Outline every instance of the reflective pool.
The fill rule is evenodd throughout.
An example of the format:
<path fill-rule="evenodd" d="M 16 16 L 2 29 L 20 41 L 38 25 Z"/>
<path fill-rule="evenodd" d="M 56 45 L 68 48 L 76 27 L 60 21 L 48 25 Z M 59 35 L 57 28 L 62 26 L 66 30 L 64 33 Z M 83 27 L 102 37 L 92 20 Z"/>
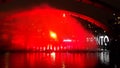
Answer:
<path fill-rule="evenodd" d="M 63 53 L 57 52 L 43 52 L 41 53 L 37 52 L 21 53 L 16 52 L 14 53 L 5 53 L 0 55 L 0 68 L 109 68 L 111 65 L 109 52 L 101 52 L 97 53 L 99 52 L 95 53 L 97 52 L 87 53 L 83 52 L 77 53 L 61 52 Z M 112 68 L 115 67 L 113 68 L 118 68 L 118 66 L 114 64 Z"/>

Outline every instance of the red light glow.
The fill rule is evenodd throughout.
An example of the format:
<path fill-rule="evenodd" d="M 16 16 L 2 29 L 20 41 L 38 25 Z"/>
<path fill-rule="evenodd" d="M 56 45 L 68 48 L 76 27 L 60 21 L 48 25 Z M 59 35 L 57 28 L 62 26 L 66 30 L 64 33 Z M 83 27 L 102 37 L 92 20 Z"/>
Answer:
<path fill-rule="evenodd" d="M 8 17 L 5 21 L 9 21 L 4 23 L 10 24 L 9 25 L 11 29 L 9 32 L 9 33 L 13 34 L 10 36 L 12 36 L 11 41 L 12 39 L 12 47 L 11 45 L 10 49 L 16 49 L 35 50 L 39 51 L 54 50 L 52 51 L 61 50 L 65 50 L 69 49 L 74 50 L 84 50 L 88 49 L 92 50 L 97 49 L 96 42 L 97 41 L 89 42 L 89 44 L 86 40 L 87 36 L 95 38 L 94 37 L 94 35 L 83 26 L 81 24 L 81 22 L 80 22 L 71 16 L 76 16 L 80 18 L 88 21 L 103 29 L 106 29 L 104 25 L 97 21 L 91 18 L 81 14 L 77 14 L 72 12 L 69 12 L 64 10 L 60 10 L 53 8 L 48 8 L 44 7 L 46 8 L 34 8 L 30 10 L 27 10 L 23 12 L 19 12 Z M 1 29 L 6 32 L 8 31 L 5 30 L 10 28 L 8 28 L 4 29 Z M 4 37 L 5 38 L 7 38 L 6 34 Z M 70 38 L 66 40 L 65 40 L 66 38 Z M 28 48 L 30 49 L 27 49 Z"/>

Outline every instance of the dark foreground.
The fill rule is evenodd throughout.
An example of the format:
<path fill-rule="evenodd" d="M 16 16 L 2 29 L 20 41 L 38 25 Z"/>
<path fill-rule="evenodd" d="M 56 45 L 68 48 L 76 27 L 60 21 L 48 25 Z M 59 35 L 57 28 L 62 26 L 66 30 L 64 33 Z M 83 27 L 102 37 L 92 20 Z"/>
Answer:
<path fill-rule="evenodd" d="M 0 56 L 0 68 L 120 68 L 118 59 L 120 59 L 115 57 L 117 56 L 113 55 L 111 56 L 110 52 L 108 51 L 104 52 L 94 52 L 84 53 L 86 52 L 82 53 L 83 52 L 78 53 L 74 53 L 62 52 L 63 53 L 57 52 L 46 52 L 48 53 L 44 52 L 41 53 L 37 52 L 30 52 L 25 53 L 21 52 L 17 53 L 18 52 L 12 53 L 14 52 L 10 53 L 11 52 L 1 53 Z"/>

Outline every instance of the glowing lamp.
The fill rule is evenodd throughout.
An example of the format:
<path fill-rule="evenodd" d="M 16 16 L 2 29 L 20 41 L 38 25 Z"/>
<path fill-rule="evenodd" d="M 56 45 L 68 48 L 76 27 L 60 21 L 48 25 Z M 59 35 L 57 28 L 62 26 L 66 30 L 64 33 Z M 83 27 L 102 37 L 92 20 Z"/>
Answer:
<path fill-rule="evenodd" d="M 51 31 L 50 32 L 50 37 L 54 39 L 57 39 L 57 36 L 55 32 Z"/>

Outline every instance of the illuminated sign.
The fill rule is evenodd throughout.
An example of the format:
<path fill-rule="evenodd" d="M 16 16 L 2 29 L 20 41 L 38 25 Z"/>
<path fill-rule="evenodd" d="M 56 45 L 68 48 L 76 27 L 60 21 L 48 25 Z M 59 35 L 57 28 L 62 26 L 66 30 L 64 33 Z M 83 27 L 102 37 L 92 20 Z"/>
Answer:
<path fill-rule="evenodd" d="M 107 46 L 109 42 L 110 41 L 108 36 L 106 35 L 100 35 L 93 38 L 94 37 L 87 37 L 87 42 L 91 42 L 95 41 L 99 44 L 97 45 L 103 45 Z"/>
<path fill-rule="evenodd" d="M 96 41 L 97 41 L 99 45 L 103 45 L 107 46 L 109 41 L 109 37 L 106 35 L 104 36 L 98 36 L 96 37 Z"/>

